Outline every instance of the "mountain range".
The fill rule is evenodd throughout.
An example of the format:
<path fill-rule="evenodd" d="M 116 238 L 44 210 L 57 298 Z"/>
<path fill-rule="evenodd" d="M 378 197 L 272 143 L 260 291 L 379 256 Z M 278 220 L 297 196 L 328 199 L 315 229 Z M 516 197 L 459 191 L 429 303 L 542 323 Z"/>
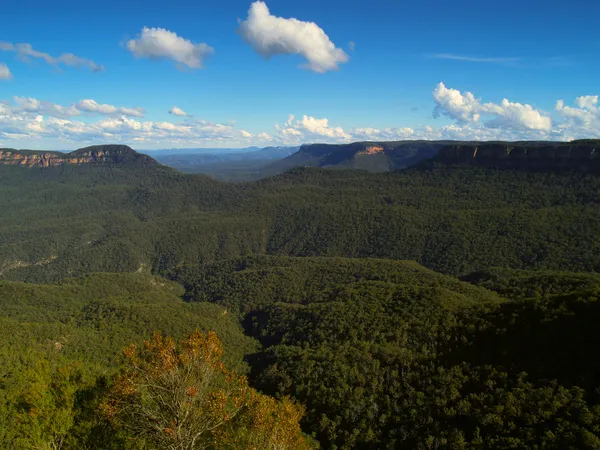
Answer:
<path fill-rule="evenodd" d="M 273 434 L 283 422 L 302 429 L 297 448 L 600 448 L 600 345 L 598 334 L 600 279 L 598 140 L 567 142 L 367 142 L 336 146 L 318 144 L 292 149 L 271 149 L 264 152 L 278 158 L 252 174 L 258 180 L 230 183 L 202 174 L 185 174 L 122 145 L 88 147 L 69 153 L 0 149 L 0 448 L 138 448 L 164 449 L 163 438 L 137 432 L 130 416 L 102 415 L 115 393 L 131 392 L 134 407 L 152 407 L 152 398 L 122 384 L 133 351 L 152 364 L 135 366 L 162 381 L 176 379 L 186 359 L 168 359 L 166 377 L 155 366 L 187 335 L 201 341 L 211 330 L 218 335 L 225 355 L 215 365 L 246 380 L 272 412 L 265 416 L 246 403 L 250 422 L 232 421 L 227 431 L 239 441 L 252 437 L 248 423 L 271 416 Z M 210 399 L 223 398 L 225 382 L 211 386 Z M 182 399 L 195 398 L 196 391 L 182 384 Z M 162 341 L 151 333 L 156 330 L 175 339 Z M 163 409 L 168 425 L 180 419 Z M 214 434 L 217 445 L 225 434 Z"/>

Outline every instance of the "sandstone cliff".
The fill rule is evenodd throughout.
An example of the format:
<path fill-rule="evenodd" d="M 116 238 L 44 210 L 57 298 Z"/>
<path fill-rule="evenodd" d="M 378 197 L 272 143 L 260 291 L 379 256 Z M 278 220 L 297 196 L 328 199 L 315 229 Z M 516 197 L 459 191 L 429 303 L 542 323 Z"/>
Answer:
<path fill-rule="evenodd" d="M 433 160 L 438 163 L 454 165 L 470 165 L 539 170 L 568 170 L 572 169 L 600 171 L 600 140 L 581 140 L 568 143 L 540 143 L 536 142 L 528 143 L 489 143 L 458 145 L 449 145 L 442 148 Z"/>
<path fill-rule="evenodd" d="M 33 168 L 38 167 L 44 168 L 65 165 L 100 164 L 124 164 L 128 163 L 139 164 L 157 164 L 154 159 L 146 155 L 138 153 L 129 147 L 124 145 L 98 145 L 84 148 L 68 153 L 44 151 L 36 151 L 5 149 L 0 149 L 0 165 L 9 165 Z"/>
<path fill-rule="evenodd" d="M 288 157 L 270 164 L 263 171 L 263 175 L 273 175 L 296 167 L 309 166 L 314 167 L 367 170 L 373 172 L 382 172 L 402 169 L 409 167 L 434 156 L 438 150 L 453 141 L 391 141 L 387 142 L 358 142 L 347 144 L 306 144 L 300 147 L 299 151 Z"/>

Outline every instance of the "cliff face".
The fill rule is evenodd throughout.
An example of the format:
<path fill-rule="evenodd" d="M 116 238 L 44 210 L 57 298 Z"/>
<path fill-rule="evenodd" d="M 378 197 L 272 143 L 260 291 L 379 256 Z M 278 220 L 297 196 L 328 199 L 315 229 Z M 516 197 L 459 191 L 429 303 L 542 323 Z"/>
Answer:
<path fill-rule="evenodd" d="M 384 152 L 384 147 L 375 145 L 373 145 L 365 148 L 365 150 L 357 152 L 356 155 L 374 155 L 381 152 Z"/>
<path fill-rule="evenodd" d="M 458 145 L 444 146 L 433 160 L 439 163 L 457 165 L 470 165 L 511 168 L 516 169 L 551 170 L 571 169 L 588 170 L 600 170 L 600 141 L 588 140 L 584 141 L 574 141 L 570 143 L 506 143 Z"/>
<path fill-rule="evenodd" d="M 33 168 L 38 167 L 44 168 L 65 165 L 100 164 L 123 164 L 127 163 L 142 164 L 157 164 L 154 159 L 146 155 L 138 153 L 129 147 L 122 145 L 100 145 L 83 148 L 69 153 L 52 152 L 24 151 L 9 149 L 0 149 L 0 165 L 9 165 Z"/>

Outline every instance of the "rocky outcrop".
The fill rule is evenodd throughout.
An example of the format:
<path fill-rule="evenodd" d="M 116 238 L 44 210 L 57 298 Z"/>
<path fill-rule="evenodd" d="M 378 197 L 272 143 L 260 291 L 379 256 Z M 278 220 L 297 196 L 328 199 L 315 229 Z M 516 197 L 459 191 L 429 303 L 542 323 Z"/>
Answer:
<path fill-rule="evenodd" d="M 572 169 L 600 171 L 600 141 L 592 140 L 584 140 L 567 143 L 534 142 L 530 143 L 488 143 L 461 145 L 449 145 L 442 148 L 434 159 L 434 162 L 453 165 L 469 165 L 499 167 L 515 169 L 550 170 Z"/>
<path fill-rule="evenodd" d="M 374 155 L 378 153 L 384 152 L 385 148 L 381 146 L 377 146 L 373 145 L 375 146 L 369 146 L 363 150 L 356 153 L 356 155 Z"/>
<path fill-rule="evenodd" d="M 124 164 L 131 163 L 135 164 L 152 165 L 157 164 L 154 159 L 146 155 L 138 153 L 129 147 L 124 145 L 99 145 L 83 148 L 69 153 L 30 151 L 26 150 L 0 149 L 0 165 L 7 165 L 34 168 L 38 167 L 43 168 L 65 165 L 104 164 Z"/>
<path fill-rule="evenodd" d="M 21 151 L 9 149 L 0 149 L 0 164 L 7 165 L 11 165 L 29 167 L 47 167 L 62 164 L 64 160 L 64 155 L 60 153 L 48 152 L 37 152 Z"/>

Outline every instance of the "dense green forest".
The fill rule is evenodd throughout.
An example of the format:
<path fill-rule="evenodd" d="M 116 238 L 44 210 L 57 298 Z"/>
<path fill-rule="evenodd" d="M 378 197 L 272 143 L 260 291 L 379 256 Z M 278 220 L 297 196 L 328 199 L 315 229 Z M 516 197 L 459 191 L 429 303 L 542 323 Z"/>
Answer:
<path fill-rule="evenodd" d="M 382 173 L 302 167 L 259 181 L 229 184 L 201 175 L 185 175 L 160 165 L 92 164 L 29 168 L 0 165 L 0 325 L 0 447 L 9 449 L 150 448 L 513 448 L 600 449 L 600 339 L 595 329 L 600 316 L 600 177 L 587 171 L 506 168 L 434 161 L 400 171 Z"/>
<path fill-rule="evenodd" d="M 226 184 L 201 175 L 185 175 L 161 166 L 139 168 L 79 166 L 39 170 L 0 166 L 0 275 L 13 280 L 47 282 L 92 272 L 148 271 L 162 275 L 181 264 L 195 264 L 255 254 L 314 256 L 370 257 L 413 260 L 442 273 L 460 275 L 491 267 L 587 271 L 600 269 L 598 205 L 600 201 L 600 179 L 596 175 L 577 172 L 532 172 L 473 167 L 434 166 L 380 174 L 356 171 L 297 169 L 278 176 L 251 183 Z"/>
<path fill-rule="evenodd" d="M 327 447 L 462 448 L 599 448 L 600 414 L 598 350 L 600 343 L 594 324 L 599 320 L 600 275 L 553 272 L 491 271 L 469 275 L 463 282 L 436 273 L 411 262 L 368 259 L 260 257 L 181 269 L 172 275 L 185 285 L 189 301 L 218 303 L 238 313 L 248 335 L 260 340 L 263 350 L 249 356 L 256 385 L 271 395 L 291 395 L 308 406 L 304 424 Z"/>

